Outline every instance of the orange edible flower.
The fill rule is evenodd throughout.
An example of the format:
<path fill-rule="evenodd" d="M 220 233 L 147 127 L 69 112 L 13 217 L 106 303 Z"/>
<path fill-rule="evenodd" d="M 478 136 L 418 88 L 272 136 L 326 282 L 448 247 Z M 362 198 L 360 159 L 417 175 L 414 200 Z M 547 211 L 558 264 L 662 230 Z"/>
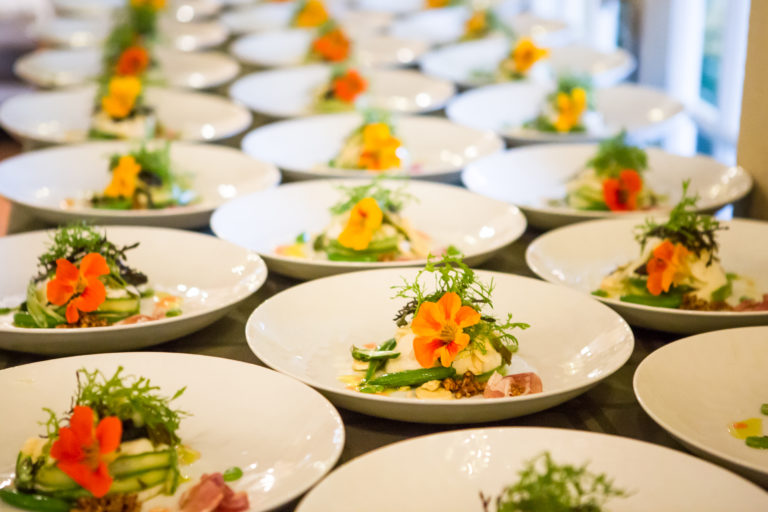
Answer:
<path fill-rule="evenodd" d="M 354 102 L 357 96 L 366 90 L 367 86 L 367 81 L 355 70 L 348 70 L 347 72 L 333 79 L 332 84 L 333 93 L 335 97 L 342 101 L 350 103 Z"/>
<path fill-rule="evenodd" d="M 318 27 L 329 20 L 329 15 L 322 1 L 320 0 L 307 0 L 299 9 L 294 18 L 294 26 L 298 27 L 307 28 Z"/>
<path fill-rule="evenodd" d="M 58 461 L 56 466 L 81 486 L 92 493 L 96 497 L 101 497 L 107 494 L 112 484 L 113 479 L 108 470 L 108 463 L 116 458 L 115 452 L 119 447 L 122 434 L 122 424 L 119 418 L 113 416 L 105 417 L 95 426 L 95 414 L 90 407 L 76 405 L 69 421 L 69 427 L 59 427 L 58 439 L 51 445 L 50 456 Z"/>
<path fill-rule="evenodd" d="M 586 90 L 580 87 L 576 87 L 571 90 L 570 94 L 563 92 L 558 93 L 556 99 L 556 105 L 558 116 L 554 124 L 555 128 L 558 132 L 569 132 L 580 123 L 581 117 L 587 107 L 587 95 Z"/>
<path fill-rule="evenodd" d="M 117 74 L 122 75 L 140 75 L 147 69 L 150 60 L 149 55 L 146 49 L 140 46 L 130 46 L 122 52 L 118 60 L 116 68 Z"/>
<path fill-rule="evenodd" d="M 473 38 L 480 37 L 485 33 L 488 28 L 487 12 L 483 10 L 476 10 L 465 23 L 465 32 L 464 36 L 467 38 Z"/>
<path fill-rule="evenodd" d="M 111 273 L 106 261 L 99 253 L 89 253 L 81 260 L 79 268 L 74 264 L 63 258 L 58 259 L 55 277 L 48 282 L 46 291 L 48 301 L 57 306 L 67 305 L 65 316 L 68 323 L 76 323 L 80 317 L 79 312 L 93 312 L 106 300 L 106 290 L 99 277 Z"/>
<path fill-rule="evenodd" d="M 643 181 L 641 176 L 635 170 L 629 169 L 624 169 L 620 173 L 618 178 L 608 178 L 603 181 L 603 199 L 610 210 L 615 211 L 631 211 L 637 209 L 637 198 L 643 187 Z"/>
<path fill-rule="evenodd" d="M 312 50 L 324 60 L 331 62 L 340 62 L 345 60 L 349 55 L 351 46 L 350 41 L 346 35 L 341 29 L 337 27 L 317 38 L 312 43 Z"/>
<path fill-rule="evenodd" d="M 441 8 L 446 7 L 450 4 L 451 0 L 426 0 L 425 3 L 425 7 L 428 8 Z"/>
<path fill-rule="evenodd" d="M 399 157 L 397 151 L 401 145 L 401 141 L 392 135 L 388 124 L 381 122 L 367 124 L 364 126 L 362 134 L 363 142 L 363 149 L 359 157 L 358 165 L 363 169 L 378 170 L 384 170 L 399 167 L 401 162 Z"/>
<path fill-rule="evenodd" d="M 523 74 L 527 73 L 536 62 L 547 57 L 549 53 L 547 49 L 536 46 L 532 39 L 526 37 L 519 40 L 516 45 L 511 54 L 514 65 L 514 71 Z"/>
<path fill-rule="evenodd" d="M 455 359 L 456 355 L 468 345 L 470 341 L 469 334 L 462 332 L 464 328 L 477 324 L 480 320 L 480 314 L 470 306 L 462 306 L 460 296 L 453 292 L 447 292 L 436 303 L 426 301 L 422 303 L 412 323 L 412 330 L 416 336 L 413 342 L 414 354 L 421 367 L 428 368 L 433 367 L 438 357 L 444 367 L 449 367 Z"/>
<path fill-rule="evenodd" d="M 647 287 L 648 291 L 653 295 L 657 295 L 669 291 L 671 284 L 678 284 L 685 275 L 686 265 L 686 259 L 689 253 L 688 249 L 681 244 L 673 244 L 670 240 L 666 239 L 653 249 L 652 256 L 646 265 L 646 269 L 648 274 Z"/>
<path fill-rule="evenodd" d="M 142 168 L 136 161 L 133 156 L 127 155 L 120 157 L 118 164 L 112 171 L 112 179 L 110 183 L 104 191 L 104 195 L 110 197 L 132 197 L 135 191 L 137 178 Z"/>
<path fill-rule="evenodd" d="M 101 99 L 101 107 L 111 118 L 118 119 L 124 118 L 130 114 L 134 107 L 142 88 L 141 82 L 136 76 L 116 76 L 109 81 L 108 94 Z"/>
<path fill-rule="evenodd" d="M 131 7 L 149 7 L 153 9 L 158 10 L 164 9 L 166 4 L 166 0 L 131 0 Z"/>
<path fill-rule="evenodd" d="M 349 219 L 344 229 L 338 238 L 338 242 L 343 246 L 355 250 L 365 250 L 369 245 L 372 239 L 374 233 L 381 225 L 383 217 L 383 213 L 375 199 L 371 197 L 366 197 L 357 202 L 351 210 Z"/>

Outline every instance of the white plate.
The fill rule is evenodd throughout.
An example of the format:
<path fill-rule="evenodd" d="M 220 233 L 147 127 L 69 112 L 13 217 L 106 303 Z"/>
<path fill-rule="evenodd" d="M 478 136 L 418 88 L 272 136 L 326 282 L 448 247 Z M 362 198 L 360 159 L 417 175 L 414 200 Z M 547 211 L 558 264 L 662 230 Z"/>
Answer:
<path fill-rule="evenodd" d="M 139 247 L 128 252 L 128 264 L 147 275 L 154 289 L 179 295 L 183 298 L 182 315 L 139 324 L 75 329 L 58 329 L 20 328 L 12 326 L 12 315 L 4 315 L 0 321 L 0 348 L 47 355 L 121 351 L 154 345 L 197 331 L 222 317 L 228 310 L 260 288 L 267 274 L 265 263 L 254 253 L 208 235 L 163 228 L 137 227 L 111 227 L 105 230 L 109 240 L 120 246 L 141 242 Z M 37 259 L 50 245 L 51 231 L 37 231 L 0 238 L 0 261 L 13 272 L 5 272 L 0 279 L 0 307 L 16 307 L 24 300 L 28 283 L 37 272 Z M 215 254 L 215 264 L 210 258 Z"/>
<path fill-rule="evenodd" d="M 68 143 L 83 142 L 87 140 L 96 90 L 95 85 L 64 90 L 37 92 L 14 96 L 0 105 L 0 126 L 19 139 L 47 143 Z M 145 93 L 146 103 L 154 108 L 158 121 L 180 140 L 199 141 L 213 141 L 237 135 L 250 126 L 252 117 L 246 108 L 215 95 L 152 87 L 147 87 Z"/>
<path fill-rule="evenodd" d="M 18 451 L 28 437 L 44 432 L 44 428 L 38 422 L 46 418 L 43 406 L 62 414 L 70 405 L 70 399 L 76 390 L 75 372 L 81 368 L 98 369 L 110 376 L 122 365 L 125 374 L 146 377 L 167 397 L 186 385 L 186 390 L 172 405 L 191 414 L 181 421 L 179 433 L 183 442 L 201 453 L 200 459 L 186 468 L 192 481 L 183 483 L 173 497 L 156 497 L 146 502 L 145 509 L 161 506 L 175 508 L 182 493 L 197 482 L 202 473 L 220 472 L 235 466 L 243 469 L 243 477 L 229 484 L 236 491 L 247 491 L 252 512 L 270 510 L 299 496 L 333 467 L 343 449 L 345 432 L 337 411 L 319 394 L 295 381 L 258 366 L 228 359 L 200 355 L 146 352 L 93 355 L 51 360 L 0 370 L 0 387 L 6 391 L 0 395 L 0 406 L 13 413 L 13 421 L 4 421 L 0 430 L 4 440 L 0 449 L 0 487 L 12 476 Z M 0 503 L 0 510 L 11 512 L 20 510 Z"/>
<path fill-rule="evenodd" d="M 436 9 L 430 9 L 409 14 L 393 22 L 389 29 L 390 34 L 398 37 L 422 40 L 431 46 L 447 44 L 458 41 L 465 32 L 465 23 L 471 14 L 470 10 L 466 7 L 459 6 Z M 528 14 L 517 14 L 513 16 L 503 16 L 502 21 L 510 26 L 517 36 L 531 36 L 536 38 L 537 42 L 546 46 L 561 45 L 570 40 L 570 35 L 566 25 L 560 21 L 544 19 Z"/>
<path fill-rule="evenodd" d="M 443 510 L 483 512 L 479 492 L 494 498 L 506 487 L 517 482 L 521 470 L 526 462 L 545 452 L 550 452 L 555 463 L 579 465 L 588 464 L 589 471 L 608 474 L 616 486 L 629 492 L 629 497 L 610 499 L 604 509 L 614 512 L 637 512 L 641 511 L 674 512 L 684 511 L 719 512 L 730 510 L 757 512 L 768 509 L 768 494 L 753 484 L 716 466 L 668 448 L 621 437 L 580 431 L 545 428 L 509 427 L 446 432 L 399 442 L 366 454 L 338 468 L 306 496 L 298 506 L 297 512 L 350 512 L 360 510 L 360 503 L 366 503 L 366 512 Z M 380 499 L 370 500 L 372 479 L 379 488 L 393 490 Z M 487 510 L 496 510 L 493 504 Z"/>
<path fill-rule="evenodd" d="M 111 30 L 113 22 L 110 17 L 80 18 L 56 17 L 43 23 L 40 27 L 35 29 L 36 36 L 42 41 L 51 45 L 69 47 L 88 47 L 98 45 L 104 42 Z M 161 44 L 174 47 L 183 51 L 197 51 L 212 48 L 222 44 L 227 40 L 229 33 L 225 26 L 216 21 L 192 22 L 186 23 L 165 17 L 160 19 L 158 39 Z"/>
<path fill-rule="evenodd" d="M 70 15 L 83 17 L 84 16 L 101 16 L 108 15 L 125 5 L 125 0 L 52 0 L 52 3 L 56 10 Z"/>
<path fill-rule="evenodd" d="M 647 215 L 648 211 L 630 212 L 585 211 L 565 206 L 552 206 L 549 201 L 565 198 L 567 182 L 583 169 L 584 164 L 597 153 L 597 144 L 550 144 L 524 146 L 490 156 L 469 164 L 461 176 L 466 188 L 483 195 L 512 203 L 523 209 L 532 226 L 548 229 L 576 222 L 619 215 Z M 679 202 L 681 194 L 681 182 L 690 179 L 690 193 L 700 198 L 696 209 L 700 211 L 712 211 L 742 198 L 752 189 L 752 178 L 744 169 L 735 166 L 729 167 L 711 158 L 700 155 L 688 157 L 669 153 L 657 148 L 646 148 L 649 166 L 645 175 L 649 188 L 667 197 L 661 209 L 669 209 Z"/>
<path fill-rule="evenodd" d="M 519 144 L 543 142 L 581 142 L 594 141 L 613 136 L 624 128 L 634 140 L 652 140 L 663 135 L 667 122 L 683 110 L 682 104 L 658 90 L 633 84 L 624 84 L 595 90 L 596 111 L 601 115 L 604 125 L 600 131 L 593 133 L 572 133 L 562 134 L 522 130 L 523 123 L 533 119 L 540 113 L 549 89 L 541 85 L 528 82 L 512 82 L 486 86 L 471 90 L 456 97 L 446 108 L 446 116 L 458 123 L 477 128 L 494 130 L 513 143 Z"/>
<path fill-rule="evenodd" d="M 69 49 L 41 49 L 28 54 L 17 60 L 14 65 L 16 75 L 28 82 L 40 87 L 64 87 L 80 85 L 96 80 L 102 71 L 102 52 L 95 48 Z M 199 89 L 214 88 L 231 80 L 240 72 L 240 66 L 233 58 L 221 52 L 185 52 L 165 47 L 159 47 L 153 52 L 158 64 L 159 71 L 152 73 L 162 82 L 172 87 Z"/>
<path fill-rule="evenodd" d="M 260 127 L 248 133 L 242 141 L 243 151 L 256 158 L 273 163 L 282 169 L 287 179 L 302 179 L 327 177 L 368 178 L 381 174 L 381 171 L 352 170 L 328 167 L 327 163 L 338 154 L 349 134 L 363 123 L 362 115 L 356 113 L 323 115 L 280 121 Z M 460 169 L 479 158 L 501 151 L 503 147 L 503 141 L 490 131 L 483 132 L 452 123 L 444 118 L 428 116 L 395 116 L 393 120 L 396 134 L 407 150 L 411 168 L 394 174 L 406 174 L 414 178 L 442 181 L 457 181 Z M 296 146 L 288 141 L 301 141 L 301 151 L 295 151 Z"/>
<path fill-rule="evenodd" d="M 492 421 L 534 413 L 562 403 L 582 393 L 620 368 L 632 353 L 634 338 L 626 322 L 608 308 L 587 296 L 533 279 L 509 274 L 477 271 L 477 276 L 486 282 L 493 278 L 495 285 L 493 299 L 495 313 L 500 316 L 513 312 L 515 321 L 529 323 L 532 327 L 518 334 L 520 348 L 512 362 L 521 368 L 533 368 L 542 379 L 544 392 L 538 394 L 492 399 L 478 397 L 449 401 L 373 395 L 349 390 L 338 378 L 351 373 L 350 347 L 391 338 L 396 328 L 392 317 L 406 303 L 404 299 L 392 300 L 392 287 L 415 277 L 417 269 L 397 268 L 350 273 L 308 282 L 288 289 L 263 302 L 252 314 L 246 326 L 246 336 L 252 351 L 267 365 L 317 388 L 338 406 L 375 416 L 414 422 L 460 424 Z"/>
<path fill-rule="evenodd" d="M 530 244 L 526 252 L 526 261 L 531 270 L 544 279 L 588 294 L 597 289 L 603 278 L 620 266 L 638 257 L 640 248 L 634 237 L 634 227 L 643 222 L 643 218 L 596 220 L 559 228 L 543 235 Z M 648 306 L 597 297 L 615 309 L 632 325 L 677 333 L 695 333 L 733 327 L 768 324 L 768 311 L 756 312 L 714 312 L 681 310 Z M 768 294 L 768 223 L 743 219 L 723 223 L 729 229 L 718 232 L 719 256 L 725 270 L 753 279 L 758 291 Z"/>
<path fill-rule="evenodd" d="M 53 4 L 57 11 L 73 17 L 100 17 L 112 15 L 116 10 L 125 6 L 127 0 L 53 0 Z M 221 7 L 221 2 L 217 0 L 169 0 L 166 12 L 180 21 L 185 22 L 208 17 L 215 15 Z"/>
<path fill-rule="evenodd" d="M 317 31 L 302 29 L 285 29 L 262 32 L 245 36 L 235 41 L 230 47 L 230 51 L 236 58 L 245 63 L 263 67 L 277 67 L 298 66 L 303 64 Z M 351 59 L 361 66 L 383 67 L 412 65 L 426 50 L 426 46 L 422 41 L 406 40 L 385 35 L 370 35 L 353 39 Z"/>
<path fill-rule="evenodd" d="M 213 210 L 228 200 L 275 186 L 280 180 L 279 171 L 273 165 L 255 160 L 234 149 L 215 145 L 176 143 L 171 146 L 171 160 L 175 171 L 189 177 L 192 189 L 200 196 L 200 201 L 192 205 L 154 210 L 117 210 L 92 208 L 85 203 L 92 193 L 102 191 L 110 181 L 108 169 L 110 156 L 117 153 L 125 153 L 139 146 L 128 142 L 93 142 L 81 145 L 56 147 L 22 154 L 0 162 L 0 193 L 17 205 L 30 209 L 33 214 L 53 224 L 62 224 L 78 220 L 86 220 L 92 223 L 106 224 L 150 225 L 180 228 L 191 228 L 207 226 Z M 67 206 L 66 200 L 75 200 L 75 205 Z"/>
<path fill-rule="evenodd" d="M 767 403 L 768 377 L 768 351 L 765 344 L 768 339 L 768 327 L 751 327 L 717 331 L 686 338 L 667 345 L 655 351 L 638 366 L 634 378 L 634 391 L 643 409 L 662 427 L 669 432 L 695 453 L 738 472 L 764 486 L 768 486 L 768 454 L 763 450 L 747 447 L 743 441 L 729 435 L 728 427 L 731 423 L 754 417 L 762 418 L 768 426 L 768 417 L 760 413 L 761 404 Z M 765 425 L 762 433 L 768 435 Z"/>
<path fill-rule="evenodd" d="M 331 219 L 328 209 L 343 197 L 336 188 L 340 185 L 349 186 L 361 185 L 360 180 L 335 181 L 323 180 L 291 184 L 236 199 L 218 208 L 211 219 L 211 226 L 217 236 L 241 246 L 258 252 L 265 260 L 272 271 L 300 279 L 312 279 L 348 271 L 390 267 L 424 266 L 425 260 L 374 263 L 364 262 L 320 261 L 276 255 L 275 250 L 278 246 L 289 244 L 302 232 L 316 234 L 326 229 Z M 525 231 L 525 219 L 517 208 L 500 202 L 484 199 L 458 187 L 422 182 L 407 183 L 406 191 L 418 198 L 404 208 L 403 214 L 414 226 L 431 237 L 436 248 L 446 247 L 452 244 L 465 254 L 467 264 L 480 264 L 516 240 Z M 395 187 L 405 185 L 400 180 L 389 185 Z"/>
<path fill-rule="evenodd" d="M 455 82 L 461 87 L 474 87 L 491 83 L 500 62 L 509 54 L 510 44 L 506 38 L 494 37 L 459 43 L 434 50 L 421 58 L 420 67 L 426 74 Z M 536 68 L 546 71 L 543 77 L 550 83 L 555 75 L 574 74 L 581 76 L 589 76 L 596 87 L 612 86 L 622 81 L 634 70 L 636 63 L 631 54 L 621 48 L 608 53 L 583 45 L 569 45 L 569 46 L 549 48 L 549 57 L 537 64 Z"/>
<path fill-rule="evenodd" d="M 323 65 L 309 65 L 305 66 L 259 72 L 244 76 L 233 83 L 229 91 L 232 98 L 261 114 L 277 118 L 313 115 L 315 98 L 319 91 L 330 79 L 331 67 Z M 415 71 L 407 70 L 361 69 L 360 73 L 368 82 L 368 90 L 357 98 L 357 106 L 373 107 L 403 113 L 423 113 L 441 109 L 455 93 L 455 87 L 449 82 L 432 78 Z"/>

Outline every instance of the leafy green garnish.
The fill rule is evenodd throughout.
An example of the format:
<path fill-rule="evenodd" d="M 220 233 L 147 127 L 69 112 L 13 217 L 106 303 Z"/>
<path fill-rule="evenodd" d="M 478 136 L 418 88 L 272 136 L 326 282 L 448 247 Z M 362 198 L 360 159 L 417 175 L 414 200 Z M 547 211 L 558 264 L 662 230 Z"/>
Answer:
<path fill-rule="evenodd" d="M 189 414 L 183 411 L 172 409 L 170 403 L 184 393 L 186 387 L 179 389 L 170 397 L 164 397 L 157 393 L 160 388 L 151 384 L 150 379 L 123 374 L 123 367 L 119 366 L 112 376 L 108 377 L 98 370 L 90 371 L 83 368 L 77 371 L 78 390 L 73 398 L 73 405 L 82 405 L 90 407 L 101 418 L 108 416 L 116 416 L 124 422 L 131 421 L 134 427 L 146 429 L 147 436 L 155 445 L 164 444 L 175 446 L 181 442 L 177 432 L 182 418 Z"/>
<path fill-rule="evenodd" d="M 350 210 L 361 200 L 367 197 L 371 197 L 376 200 L 382 210 L 393 213 L 397 213 L 403 208 L 406 203 L 416 200 L 414 196 L 406 192 L 407 182 L 399 187 L 395 188 L 389 188 L 382 185 L 383 178 L 379 177 L 368 183 L 356 186 L 339 186 L 338 189 L 344 197 L 341 200 L 330 208 L 330 212 L 336 216 Z"/>
<path fill-rule="evenodd" d="M 403 285 L 392 286 L 396 291 L 395 297 L 409 299 L 408 303 L 398 312 L 394 320 L 398 326 L 403 327 L 409 323 L 409 319 L 415 316 L 423 302 L 437 302 L 445 293 L 452 292 L 458 295 L 463 305 L 469 306 L 481 313 L 481 321 L 474 325 L 464 329 L 472 341 L 488 340 L 508 365 L 512 355 L 517 350 L 518 340 L 512 332 L 515 329 L 528 329 L 529 324 L 512 321 L 512 314 L 508 314 L 505 320 L 501 321 L 489 313 L 482 312 L 484 308 L 493 308 L 492 296 L 494 285 L 493 279 L 487 285 L 479 280 L 474 271 L 467 266 L 462 260 L 463 255 L 453 247 L 448 247 L 440 261 L 435 262 L 432 255 L 429 256 L 425 268 L 419 271 L 411 283 L 404 279 Z M 425 272 L 435 275 L 434 291 L 428 293 L 426 285 L 420 281 Z"/>
<path fill-rule="evenodd" d="M 612 480 L 604 474 L 595 474 L 587 470 L 587 464 L 580 466 L 555 464 L 549 452 L 544 453 L 529 461 L 520 473 L 520 479 L 517 483 L 506 488 L 496 500 L 496 512 L 600 512 L 607 501 L 614 498 L 627 496 L 627 492 L 614 487 Z M 481 494 L 484 510 L 488 512 L 491 499 Z"/>
<path fill-rule="evenodd" d="M 626 144 L 626 131 L 622 130 L 616 137 L 605 140 L 600 143 L 597 154 L 585 164 L 586 166 L 594 168 L 598 176 L 605 177 L 618 177 L 621 171 L 627 169 L 634 170 L 639 173 L 647 169 L 647 153 L 641 148 Z"/>
<path fill-rule="evenodd" d="M 161 148 L 154 150 L 148 149 L 144 144 L 138 149 L 127 154 L 134 158 L 137 164 L 141 166 L 141 170 L 138 177 L 148 185 L 157 186 L 170 183 L 173 179 L 173 175 L 171 171 L 170 146 L 170 142 L 166 142 Z M 110 158 L 109 167 L 110 171 L 117 167 L 120 159 L 125 154 L 113 154 Z"/>
<path fill-rule="evenodd" d="M 668 239 L 673 243 L 679 243 L 698 256 L 704 251 L 709 251 L 708 266 L 716 257 L 718 246 L 715 236 L 717 231 L 727 229 L 723 226 L 712 216 L 698 213 L 693 210 L 698 200 L 698 195 L 692 197 L 687 195 L 690 181 L 686 180 L 683 184 L 683 191 L 682 200 L 671 210 L 667 223 L 659 224 L 652 218 L 646 219 L 644 223 L 636 227 L 635 237 L 643 249 L 650 238 Z"/>
<path fill-rule="evenodd" d="M 594 109 L 594 92 L 590 76 L 567 75 L 563 75 L 558 78 L 558 82 L 556 90 L 548 95 L 547 100 L 552 103 L 555 103 L 559 93 L 564 93 L 570 95 L 574 89 L 580 88 L 585 90 L 587 97 L 587 106 L 589 110 Z"/>

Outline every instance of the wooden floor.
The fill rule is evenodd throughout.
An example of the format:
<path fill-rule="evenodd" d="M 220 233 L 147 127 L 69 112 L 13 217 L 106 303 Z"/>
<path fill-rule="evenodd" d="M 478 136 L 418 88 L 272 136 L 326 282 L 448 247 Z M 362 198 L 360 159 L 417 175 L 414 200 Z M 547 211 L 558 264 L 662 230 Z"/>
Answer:
<path fill-rule="evenodd" d="M 18 154 L 21 150 L 20 146 L 16 143 L 0 134 L 0 161 L 8 157 Z M 6 234 L 10 213 L 10 204 L 4 198 L 0 197 L 0 237 Z"/>

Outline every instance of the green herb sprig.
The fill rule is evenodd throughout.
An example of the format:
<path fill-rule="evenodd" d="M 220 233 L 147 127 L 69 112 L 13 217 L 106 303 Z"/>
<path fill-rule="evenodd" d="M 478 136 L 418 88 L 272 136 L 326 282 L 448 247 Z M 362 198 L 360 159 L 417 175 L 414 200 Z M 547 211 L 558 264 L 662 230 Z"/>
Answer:
<path fill-rule="evenodd" d="M 342 195 L 342 199 L 330 208 L 330 212 L 334 215 L 338 215 L 346 212 L 353 208 L 359 201 L 366 197 L 371 197 L 376 200 L 382 210 L 392 213 L 399 213 L 407 203 L 418 200 L 414 196 L 406 191 L 407 181 L 397 188 L 390 188 L 383 186 L 383 177 L 379 177 L 370 182 L 356 186 L 342 186 L 336 187 Z M 393 180 L 398 178 L 387 178 Z"/>
<path fill-rule="evenodd" d="M 502 322 L 491 314 L 482 310 L 493 308 L 492 294 L 495 286 L 493 280 L 486 284 L 479 280 L 475 272 L 462 261 L 463 255 L 451 245 L 444 253 L 441 260 L 436 262 L 431 254 L 424 269 L 419 271 L 413 281 L 403 280 L 403 285 L 392 286 L 396 292 L 395 297 L 408 299 L 407 303 L 398 312 L 394 319 L 398 326 L 403 327 L 417 314 L 423 302 L 437 302 L 445 293 L 452 292 L 459 296 L 463 305 L 470 306 L 481 313 L 481 322 L 465 329 L 471 340 L 485 339 L 489 341 L 505 363 L 509 365 L 513 353 L 517 350 L 518 340 L 512 331 L 516 329 L 526 329 L 531 326 L 525 323 L 513 322 L 511 313 Z M 420 278 L 426 273 L 435 274 L 434 291 L 429 292 Z"/>
<path fill-rule="evenodd" d="M 173 182 L 174 177 L 171 171 L 170 142 L 166 142 L 162 147 L 154 150 L 148 148 L 143 144 L 136 150 L 127 153 L 133 157 L 141 168 L 139 175 L 140 179 L 150 185 L 157 186 Z M 110 156 L 109 170 L 112 170 L 118 166 L 120 158 L 126 155 L 118 153 Z"/>
<path fill-rule="evenodd" d="M 640 174 L 648 168 L 647 157 L 647 153 L 641 148 L 627 144 L 626 139 L 626 131 L 622 130 L 617 136 L 601 142 L 596 155 L 587 162 L 585 166 L 594 168 L 598 176 L 603 177 L 618 177 L 621 171 L 627 169 L 634 170 Z"/>
<path fill-rule="evenodd" d="M 580 466 L 555 464 L 549 452 L 544 453 L 529 461 L 519 474 L 520 478 L 518 482 L 506 488 L 495 501 L 497 512 L 600 512 L 607 501 L 613 498 L 626 497 L 629 493 L 615 487 L 611 479 L 604 474 L 595 474 L 587 470 L 587 464 Z M 492 500 L 481 494 L 484 510 L 489 512 L 489 506 Z"/>
<path fill-rule="evenodd" d="M 683 195 L 679 203 L 671 210 L 668 220 L 661 225 L 651 218 L 645 220 L 644 224 L 636 227 L 635 237 L 643 249 L 650 238 L 668 239 L 673 243 L 680 243 L 699 257 L 704 250 L 709 252 L 708 266 L 715 260 L 718 247 L 716 236 L 717 231 L 728 229 L 721 225 L 719 221 L 709 215 L 697 213 L 694 209 L 699 197 L 687 195 L 690 181 L 686 180 L 683 184 Z"/>

